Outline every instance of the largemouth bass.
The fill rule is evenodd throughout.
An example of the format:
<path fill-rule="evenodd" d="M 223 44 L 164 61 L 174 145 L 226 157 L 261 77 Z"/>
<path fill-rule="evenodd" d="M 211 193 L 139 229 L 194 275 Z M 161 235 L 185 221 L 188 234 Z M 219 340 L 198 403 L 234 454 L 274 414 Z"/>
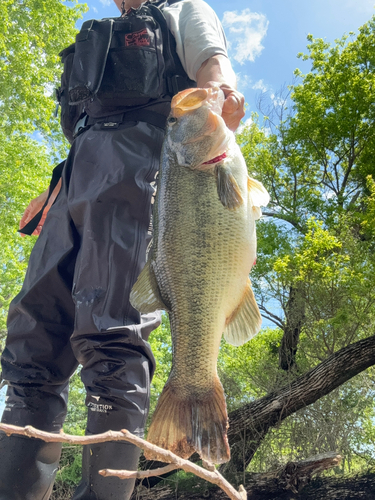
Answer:
<path fill-rule="evenodd" d="M 261 216 L 260 206 L 268 204 L 269 196 L 262 184 L 248 177 L 246 165 L 233 133 L 228 130 L 221 116 L 224 95 L 219 88 L 189 89 L 174 96 L 162 151 L 154 213 L 154 238 L 147 263 L 132 290 L 130 303 L 142 313 L 163 309 L 169 313 L 173 350 L 173 359 L 171 373 L 159 399 L 148 434 L 148 440 L 186 459 L 196 450 L 203 459 L 216 464 L 228 461 L 230 457 L 227 435 L 228 420 L 224 392 L 217 374 L 217 361 L 222 333 L 229 343 L 240 346 L 251 338 L 261 329 L 261 318 L 250 283 L 249 274 L 256 257 L 256 243 L 255 220 Z"/>

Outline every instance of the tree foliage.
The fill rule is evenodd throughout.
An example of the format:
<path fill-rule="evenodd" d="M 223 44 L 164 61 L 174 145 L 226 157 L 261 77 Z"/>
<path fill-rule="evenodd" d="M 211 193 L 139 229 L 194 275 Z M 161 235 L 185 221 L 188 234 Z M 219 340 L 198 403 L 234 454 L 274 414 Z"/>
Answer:
<path fill-rule="evenodd" d="M 0 267 L 2 271 L 2 279 L 0 285 L 0 330 L 4 331 L 6 312 L 10 301 L 21 285 L 29 253 L 34 243 L 34 238 L 22 238 L 17 234 L 18 224 L 22 213 L 31 199 L 47 188 L 54 160 L 65 153 L 66 145 L 59 130 L 58 119 L 53 117 L 55 106 L 54 90 L 59 84 L 61 69 L 58 53 L 69 43 L 73 41 L 76 32 L 75 24 L 83 12 L 83 6 L 72 0 L 65 2 L 53 0 L 3 0 L 0 4 L 0 94 L 0 215 L 2 222 L 2 230 L 0 236 Z"/>

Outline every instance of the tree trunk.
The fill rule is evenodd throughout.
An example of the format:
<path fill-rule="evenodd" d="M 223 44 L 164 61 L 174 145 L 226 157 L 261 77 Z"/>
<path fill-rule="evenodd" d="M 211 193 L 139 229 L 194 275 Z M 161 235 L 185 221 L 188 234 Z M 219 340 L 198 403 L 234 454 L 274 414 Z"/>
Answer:
<path fill-rule="evenodd" d="M 301 330 L 305 316 L 305 299 L 303 293 L 303 284 L 301 282 L 295 286 L 290 288 L 289 298 L 286 305 L 285 312 L 285 319 L 286 323 L 279 351 L 279 365 L 282 370 L 289 371 L 295 364 L 295 359 Z"/>
<path fill-rule="evenodd" d="M 245 405 L 229 414 L 229 424 L 228 437 L 231 448 L 231 459 L 228 463 L 221 466 L 220 472 L 232 482 L 236 476 L 240 483 L 243 474 L 269 429 L 282 421 L 295 412 L 315 402 L 367 368 L 375 364 L 375 335 L 348 346 L 335 353 L 320 364 L 297 379 L 289 385 L 260 399 Z"/>

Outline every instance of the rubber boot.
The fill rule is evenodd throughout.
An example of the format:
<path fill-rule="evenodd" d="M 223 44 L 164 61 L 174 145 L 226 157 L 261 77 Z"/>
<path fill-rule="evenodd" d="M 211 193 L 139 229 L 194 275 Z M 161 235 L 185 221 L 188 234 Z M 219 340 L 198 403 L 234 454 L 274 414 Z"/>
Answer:
<path fill-rule="evenodd" d="M 52 491 L 55 477 L 58 467 L 61 451 L 61 443 L 47 443 L 42 440 L 20 436 L 13 435 L 8 437 L 5 433 L 0 433 L 0 500 L 49 500 Z"/>
<path fill-rule="evenodd" d="M 148 416 L 150 372 L 154 365 L 150 348 L 140 335 L 134 333 L 136 325 L 109 331 L 85 340 L 79 340 L 73 343 L 78 358 L 82 363 L 81 377 L 87 390 L 86 404 L 88 411 L 86 435 L 96 435 L 110 430 L 117 431 L 125 429 L 139 437 L 143 437 L 146 420 Z M 73 500 L 126 500 L 130 498 L 134 487 L 134 480 L 124 480 L 114 477 L 104 477 L 98 474 L 99 470 L 105 469 L 128 470 L 137 470 L 140 451 L 136 446 L 126 442 L 107 442 L 85 446 L 83 450 L 82 480 L 73 496 Z M 149 358 L 142 353 L 149 349 Z"/>
<path fill-rule="evenodd" d="M 137 447 L 129 443 L 119 442 L 107 442 L 90 445 L 83 446 L 82 464 L 82 480 L 73 496 L 72 500 L 128 500 L 131 496 L 133 491 L 135 480 L 133 479 L 125 480 L 114 477 L 104 477 L 98 474 L 99 470 L 106 469 L 137 470 L 140 451 Z"/>

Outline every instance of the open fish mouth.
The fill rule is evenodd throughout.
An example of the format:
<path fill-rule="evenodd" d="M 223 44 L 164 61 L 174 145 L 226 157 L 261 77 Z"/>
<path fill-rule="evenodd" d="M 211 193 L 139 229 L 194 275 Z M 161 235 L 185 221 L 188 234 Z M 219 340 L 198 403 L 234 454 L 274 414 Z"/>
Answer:
<path fill-rule="evenodd" d="M 192 111 L 204 105 L 211 109 L 215 113 L 220 116 L 221 116 L 224 99 L 224 92 L 218 87 L 213 87 L 209 88 L 201 88 L 197 89 L 193 88 L 183 91 L 174 96 L 171 103 L 171 108 L 174 116 L 177 118 L 189 111 Z"/>

